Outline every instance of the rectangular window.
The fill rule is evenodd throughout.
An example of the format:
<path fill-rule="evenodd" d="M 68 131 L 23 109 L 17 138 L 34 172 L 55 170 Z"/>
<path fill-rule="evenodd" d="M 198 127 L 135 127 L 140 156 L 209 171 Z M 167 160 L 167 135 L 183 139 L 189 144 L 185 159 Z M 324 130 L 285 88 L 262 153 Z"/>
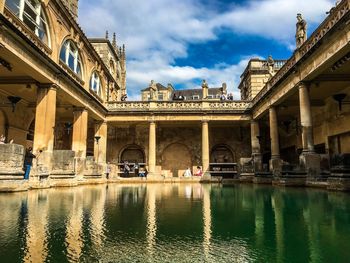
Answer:
<path fill-rule="evenodd" d="M 208 95 L 207 98 L 209 99 L 213 99 L 215 97 L 212 95 Z"/>
<path fill-rule="evenodd" d="M 199 95 L 193 95 L 192 99 L 195 100 L 199 100 Z"/>
<path fill-rule="evenodd" d="M 163 99 L 163 94 L 158 94 L 158 99 L 159 101 L 163 101 L 164 97 Z"/>
<path fill-rule="evenodd" d="M 20 0 L 8 0 L 6 1 L 6 5 L 14 14 L 15 12 L 16 16 L 19 16 L 19 12 L 20 8 L 19 9 L 20 4 Z"/>

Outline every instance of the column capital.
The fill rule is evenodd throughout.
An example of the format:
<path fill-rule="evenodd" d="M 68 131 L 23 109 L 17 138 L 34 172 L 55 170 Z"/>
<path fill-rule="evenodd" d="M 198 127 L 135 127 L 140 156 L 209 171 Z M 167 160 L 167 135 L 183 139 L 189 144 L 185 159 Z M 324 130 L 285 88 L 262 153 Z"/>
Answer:
<path fill-rule="evenodd" d="M 308 88 L 310 85 L 310 83 L 309 82 L 301 81 L 297 83 L 296 86 L 298 89 L 304 88 Z"/>
<path fill-rule="evenodd" d="M 85 107 L 75 107 L 74 105 L 73 109 L 73 113 L 78 112 L 83 112 L 87 111 L 87 108 Z"/>
<path fill-rule="evenodd" d="M 36 84 L 39 90 L 40 89 L 45 89 L 54 90 L 58 90 L 59 88 L 59 86 L 57 84 L 53 83 L 38 83 Z"/>

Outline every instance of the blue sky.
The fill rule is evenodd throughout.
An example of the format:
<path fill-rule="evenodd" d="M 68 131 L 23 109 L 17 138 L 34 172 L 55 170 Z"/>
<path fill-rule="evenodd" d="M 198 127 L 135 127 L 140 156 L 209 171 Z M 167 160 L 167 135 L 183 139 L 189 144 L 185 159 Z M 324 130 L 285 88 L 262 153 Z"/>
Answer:
<path fill-rule="evenodd" d="M 240 98 L 238 87 L 240 77 L 250 58 L 255 57 L 266 58 L 270 54 L 275 59 L 286 59 L 291 55 L 295 47 L 295 32 L 296 14 L 301 12 L 308 23 L 309 36 L 324 19 L 328 10 L 335 4 L 335 0 L 174 0 L 99 0 L 98 4 L 93 0 L 80 0 L 79 5 L 79 21 L 83 29 L 89 37 L 103 37 L 107 29 L 111 36 L 114 31 L 117 35 L 117 45 L 125 43 L 127 54 L 127 86 L 129 97 L 133 99 L 139 99 L 140 90 L 148 86 L 151 80 L 164 84 L 171 83 L 178 89 L 199 87 L 202 79 L 206 79 L 210 87 L 221 86 L 221 83 L 226 82 L 230 91 L 234 93 L 236 98 Z"/>

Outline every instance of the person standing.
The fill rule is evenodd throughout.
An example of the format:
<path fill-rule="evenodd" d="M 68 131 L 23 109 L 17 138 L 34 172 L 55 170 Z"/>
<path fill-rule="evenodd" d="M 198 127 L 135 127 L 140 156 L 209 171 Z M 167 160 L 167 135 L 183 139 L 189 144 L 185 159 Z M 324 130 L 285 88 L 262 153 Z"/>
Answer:
<path fill-rule="evenodd" d="M 32 167 L 33 159 L 37 157 L 32 153 L 32 147 L 28 148 L 26 152 L 25 157 L 24 163 L 25 169 L 24 179 L 27 180 L 29 179 L 31 167 Z"/>
<path fill-rule="evenodd" d="M 134 166 L 134 168 L 135 176 L 138 177 L 139 175 L 139 165 L 137 161 Z"/>
<path fill-rule="evenodd" d="M 125 161 L 124 164 L 124 172 L 123 170 L 124 177 L 129 177 L 130 167 L 127 161 Z"/>

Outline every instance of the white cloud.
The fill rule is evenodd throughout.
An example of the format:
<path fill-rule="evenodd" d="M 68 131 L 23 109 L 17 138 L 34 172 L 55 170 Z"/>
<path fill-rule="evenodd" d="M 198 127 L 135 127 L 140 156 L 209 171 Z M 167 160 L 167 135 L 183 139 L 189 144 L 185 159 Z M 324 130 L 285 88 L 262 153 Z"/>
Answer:
<path fill-rule="evenodd" d="M 198 68 L 187 66 L 173 66 L 175 59 L 187 57 L 188 44 L 203 43 L 217 38 L 218 29 L 225 28 L 239 34 L 263 36 L 270 39 L 279 41 L 291 49 L 294 47 L 294 41 L 296 14 L 300 12 L 310 24 L 317 24 L 325 17 L 325 12 L 331 8 L 334 0 L 249 0 L 245 5 L 228 5 L 225 13 L 219 13 L 205 5 L 198 0 L 135 0 L 129 1 L 101 0 L 97 2 L 92 0 L 80 1 L 80 21 L 87 34 L 92 37 L 103 36 L 106 29 L 117 33 L 118 44 L 125 43 L 127 50 L 127 82 L 129 95 L 133 98 L 138 97 L 140 90 L 146 87 L 152 79 L 163 84 L 181 84 L 191 87 L 198 84 L 198 79 L 206 79 L 210 85 L 220 86 L 222 82 L 226 82 L 231 90 L 238 85 L 240 76 L 248 62 L 247 54 L 242 54 L 242 60 L 234 65 L 226 65 L 219 61 L 211 68 L 202 67 Z M 237 88 L 234 94 L 238 94 Z"/>

